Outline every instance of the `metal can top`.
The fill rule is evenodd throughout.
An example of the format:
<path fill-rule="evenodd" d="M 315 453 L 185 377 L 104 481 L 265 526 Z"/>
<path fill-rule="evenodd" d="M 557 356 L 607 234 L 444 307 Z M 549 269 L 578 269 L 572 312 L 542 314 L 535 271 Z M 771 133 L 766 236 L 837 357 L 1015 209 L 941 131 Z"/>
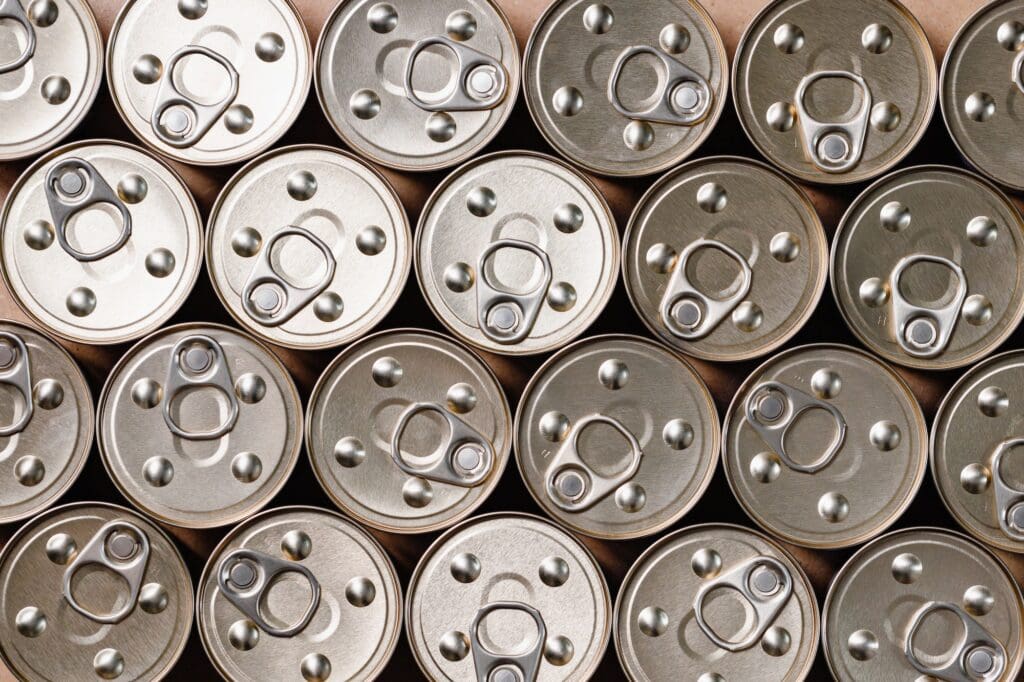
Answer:
<path fill-rule="evenodd" d="M 512 422 L 510 410 L 500 384 L 488 366 L 473 352 L 450 338 L 423 330 L 406 329 L 373 334 L 345 349 L 324 371 L 310 397 L 306 427 L 306 443 L 315 474 L 336 505 L 364 524 L 390 532 L 407 533 L 424 532 L 446 527 L 467 516 L 485 500 L 498 483 L 510 455 Z"/>
<path fill-rule="evenodd" d="M 5 626 L 0 629 L 0 657 L 18 679 L 45 680 L 121 679 L 147 681 L 163 679 L 173 668 L 187 642 L 193 619 L 193 588 L 185 562 L 168 536 L 156 525 L 129 509 L 102 503 L 78 503 L 58 507 L 41 514 L 21 528 L 5 546 L 0 557 L 0 612 Z"/>
<path fill-rule="evenodd" d="M 549 515 L 573 530 L 606 539 L 622 539 L 655 533 L 679 519 L 701 498 L 716 468 L 721 435 L 714 401 L 702 379 L 685 360 L 659 344 L 635 336 L 609 335 L 580 340 L 554 355 L 538 370 L 525 390 L 516 415 L 515 450 L 520 471 L 532 496 Z"/>
<path fill-rule="evenodd" d="M 19 306 L 39 325 L 64 338 L 83 343 L 114 344 L 138 338 L 158 328 L 181 306 L 196 280 L 202 263 L 202 228 L 198 210 L 183 180 L 166 164 L 137 147 L 114 141 L 87 141 L 62 146 L 37 160 L 14 184 L 0 214 L 3 278 Z"/>
<path fill-rule="evenodd" d="M 828 268 L 828 246 L 821 222 L 810 200 L 796 185 L 764 164 L 731 156 L 693 161 L 665 175 L 644 195 L 634 211 L 624 239 L 623 276 L 629 296 L 644 324 L 665 342 L 686 353 L 708 360 L 735 361 L 763 355 L 783 344 L 799 330 L 813 312 L 826 283 Z"/>
<path fill-rule="evenodd" d="M 233 681 L 304 679 L 374 680 L 389 659 L 400 635 L 402 600 L 398 576 L 386 553 L 369 534 L 336 513 L 312 507 L 284 507 L 261 513 L 234 528 L 212 553 L 199 580 L 197 612 L 198 628 L 205 651 L 222 676 Z"/>
<path fill-rule="evenodd" d="M 1004 564 L 996 556 L 963 535 L 936 528 L 917 528 L 885 534 L 860 550 L 836 573 L 825 601 L 823 611 L 823 648 L 833 675 L 842 682 L 861 680 L 931 679 L 990 682 L 1018 679 L 1022 661 L 1022 596 L 1019 588 Z"/>
<path fill-rule="evenodd" d="M 102 35 L 86 0 L 6 0 L 0 3 L 0 21 L 15 28 L 11 31 L 4 30 L 4 39 L 0 44 L 0 120 L 3 124 L 0 134 L 0 161 L 31 156 L 48 148 L 70 133 L 84 117 L 96 97 L 102 76 L 103 48 Z"/>
<path fill-rule="evenodd" d="M 305 27 L 290 0 L 178 0 L 127 0 L 111 28 L 106 64 L 108 84 L 118 112 L 135 135 L 159 152 L 183 162 L 204 165 L 224 165 L 245 160 L 268 148 L 291 126 L 305 102 L 311 79 L 311 50 Z"/>
<path fill-rule="evenodd" d="M 542 519 L 527 514 L 503 513 L 479 516 L 443 534 L 423 555 L 409 583 L 406 608 L 406 629 L 413 653 L 423 672 L 432 679 L 496 681 L 527 680 L 542 682 L 589 680 L 605 651 L 609 636 L 611 609 L 608 587 L 598 565 L 586 547 L 568 533 Z"/>
<path fill-rule="evenodd" d="M 230 328 L 211 324 L 187 323 L 166 328 L 134 345 L 111 371 L 102 392 L 98 410 L 98 444 L 105 467 L 120 491 L 136 506 L 165 523 L 192 528 L 207 528 L 237 522 L 263 507 L 284 484 L 297 459 L 301 443 L 302 405 L 287 369 L 270 350 L 251 337 Z"/>
<path fill-rule="evenodd" d="M 604 308 L 614 288 L 619 266 L 619 239 L 611 211 L 596 186 L 568 165 L 546 155 L 522 151 L 490 154 L 467 163 L 448 176 L 430 197 L 421 215 L 415 238 L 415 264 L 417 277 L 426 300 L 441 322 L 462 340 L 489 351 L 509 355 L 531 355 L 557 349 L 582 333 Z"/>
<path fill-rule="evenodd" d="M 728 63 L 724 45 L 711 17 L 696 0 L 607 0 L 601 4 L 587 0 L 555 0 L 536 23 L 524 56 L 525 96 L 534 121 L 549 143 L 573 162 L 596 173 L 613 176 L 635 176 L 659 172 L 682 161 L 700 145 L 715 126 L 727 99 Z"/>
<path fill-rule="evenodd" d="M 402 170 L 427 171 L 455 165 L 475 155 L 497 134 L 511 113 L 520 87 L 520 56 L 511 25 L 494 0 L 389 0 L 341 0 L 325 25 L 317 47 L 315 84 L 320 103 L 331 125 L 346 144 L 379 163 Z"/>
<path fill-rule="evenodd" d="M 1000 345 L 1015 329 L 1024 315 L 1024 220 L 1008 198 L 981 177 L 951 167 L 923 166 L 898 171 L 883 178 L 861 193 L 845 213 L 833 241 L 831 259 L 831 285 L 840 310 L 850 329 L 866 346 L 890 362 L 925 369 L 948 369 L 974 363 Z"/>
<path fill-rule="evenodd" d="M 925 33 L 915 17 L 897 0 L 774 0 L 750 22 L 738 46 L 732 75 L 734 98 L 740 123 L 758 150 L 784 171 L 811 182 L 834 184 L 859 182 L 880 175 L 905 157 L 924 133 L 935 106 L 937 81 L 935 61 Z"/>
<path fill-rule="evenodd" d="M 211 212 L 207 237 L 207 263 L 217 294 L 238 323 L 272 343 L 298 348 L 320 348 L 349 342 L 369 331 L 390 311 L 406 283 L 411 261 L 411 236 L 405 212 L 397 195 L 382 175 L 353 156 L 327 147 L 307 145 L 276 149 L 254 160 L 227 182 Z"/>

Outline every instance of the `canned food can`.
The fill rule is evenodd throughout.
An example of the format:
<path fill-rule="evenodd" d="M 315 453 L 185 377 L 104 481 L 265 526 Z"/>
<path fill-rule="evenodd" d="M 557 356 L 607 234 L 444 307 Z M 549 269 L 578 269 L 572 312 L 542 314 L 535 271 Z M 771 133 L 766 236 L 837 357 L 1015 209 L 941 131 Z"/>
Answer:
<path fill-rule="evenodd" d="M 88 2 L 84 0 L 4 0 L 0 5 L 0 20 L 13 28 L 12 38 L 6 40 L 3 61 L 0 65 L 0 121 L 4 122 L 0 135 L 0 161 L 32 156 L 49 148 L 70 133 L 82 120 L 94 102 L 102 78 L 103 46 L 102 36 Z"/>
<path fill-rule="evenodd" d="M 282 507 L 256 515 L 233 529 L 211 554 L 198 584 L 197 626 L 205 649 L 221 676 L 236 681 L 280 680 L 375 679 L 391 656 L 401 631 L 402 597 L 397 575 L 386 553 L 370 535 L 338 514 L 311 507 Z"/>
<path fill-rule="evenodd" d="M 485 350 L 506 355 L 531 355 L 557 349 L 581 334 L 603 310 L 614 288 L 619 266 L 619 239 L 611 211 L 596 186 L 568 165 L 544 155 L 521 151 L 497 153 L 480 157 L 454 171 L 432 194 L 421 215 L 415 238 L 415 269 L 424 297 L 440 321 L 458 338 Z"/>
<path fill-rule="evenodd" d="M 414 572 L 407 592 L 406 629 L 411 648 L 423 673 L 430 679 L 555 682 L 587 680 L 592 676 L 604 652 L 609 637 L 611 606 L 607 584 L 595 559 L 580 541 L 547 521 L 527 514 L 498 513 L 478 517 L 446 532 L 424 554 Z"/>
<path fill-rule="evenodd" d="M 187 323 L 168 327 L 134 345 L 112 369 L 101 394 L 98 411 L 98 444 L 104 465 L 120 492 L 134 505 L 162 522 L 189 528 L 208 528 L 234 523 L 261 509 L 283 485 L 298 458 L 301 441 L 302 405 L 290 375 L 278 358 L 258 341 L 236 330 L 213 324 Z"/>
<path fill-rule="evenodd" d="M 392 309 L 407 279 L 411 261 L 411 234 L 401 201 L 382 175 L 351 155 L 325 147 L 304 145 L 278 149 L 264 154 L 239 171 L 222 190 L 211 212 L 207 237 L 207 265 L 218 296 L 235 319 L 248 330 L 274 344 L 307 349 L 334 346 L 356 339 L 374 327 Z"/>
<path fill-rule="evenodd" d="M 510 409 L 497 378 L 479 356 L 453 340 L 426 330 L 405 329 L 373 334 L 345 349 L 324 371 L 310 397 L 306 426 L 306 444 L 315 474 L 328 495 L 346 513 L 366 525 L 389 532 L 414 533 L 446 528 L 472 513 L 495 489 L 510 456 L 512 423 Z"/>
<path fill-rule="evenodd" d="M 618 658 L 629 680 L 677 680 L 680 671 L 686 671 L 687 677 L 703 681 L 739 679 L 793 681 L 805 679 L 814 660 L 819 638 L 819 614 L 812 586 L 800 566 L 787 551 L 763 535 L 738 526 L 723 524 L 704 524 L 682 529 L 662 538 L 641 555 L 626 576 L 616 602 L 614 635 Z"/>
<path fill-rule="evenodd" d="M 114 103 L 126 124 L 137 137 L 160 153 L 186 163 L 205 165 L 225 165 L 251 158 L 271 145 L 287 131 L 304 105 L 310 84 L 312 65 L 311 49 L 304 24 L 290 0 L 183 0 L 128 0 L 119 12 L 110 33 L 106 64 L 107 78 Z"/>
<path fill-rule="evenodd" d="M 828 271 L 828 242 L 813 204 L 797 186 L 764 164 L 740 158 L 718 157 L 690 162 L 664 175 L 641 199 L 633 213 L 623 243 L 623 277 L 631 302 L 643 322 L 655 335 L 678 350 L 710 361 L 739 361 L 769 353 L 790 339 L 811 316 L 824 288 Z"/>
<path fill-rule="evenodd" d="M 0 629 L 0 652 L 3 662 L 18 679 L 48 681 L 114 679 L 148 681 L 164 679 L 171 671 L 186 645 L 192 624 L 194 597 L 188 570 L 176 546 L 159 527 L 132 510 L 104 503 L 77 503 L 50 509 L 23 526 L 0 552 L 0 609 L 5 626 Z"/>
<path fill-rule="evenodd" d="M 757 149 L 782 170 L 806 181 L 825 184 L 856 183 L 882 174 L 906 156 L 923 135 L 934 111 L 937 86 L 936 64 L 927 37 L 918 21 L 898 0 L 774 0 L 751 21 L 738 44 L 732 75 L 734 98 L 740 123 Z"/>
<path fill-rule="evenodd" d="M 884 535 L 862 548 L 836 573 L 823 607 L 823 648 L 832 673 L 839 682 L 906 679 L 976 680 L 990 682 L 1019 679 L 1022 660 L 1022 598 L 1020 589 L 1002 561 L 986 549 L 960 534 L 936 528 L 915 528 Z"/>
<path fill-rule="evenodd" d="M 624 539 L 652 534 L 675 522 L 695 505 L 709 484 L 717 464 L 721 436 L 714 402 L 704 382 L 687 362 L 663 346 L 636 336 L 608 335 L 583 339 L 556 353 L 538 370 L 525 390 L 516 415 L 515 450 L 520 472 L 533 498 L 551 516 L 574 531 L 607 539 Z"/>
<path fill-rule="evenodd" d="M 923 369 L 948 369 L 975 363 L 998 347 L 1016 328 L 1024 315 L 1024 220 L 1009 198 L 982 178 L 951 167 L 924 166 L 898 171 L 876 182 L 857 197 L 844 216 L 832 243 L 831 284 L 841 313 L 853 333 L 874 352 L 890 362 Z"/>
<path fill-rule="evenodd" d="M 90 141 L 69 144 L 45 155 L 28 168 L 15 183 L 4 204 L 0 220 L 3 278 L 18 305 L 36 324 L 61 337 L 80 343 L 113 344 L 132 340 L 157 329 L 181 306 L 197 279 L 202 261 L 202 226 L 197 206 L 182 179 L 166 164 L 135 146 L 113 141 Z"/>
<path fill-rule="evenodd" d="M 728 86 L 728 58 L 713 19 L 696 0 L 606 0 L 603 4 L 584 0 L 554 0 L 535 25 L 524 56 L 525 97 L 534 121 L 549 143 L 571 161 L 595 173 L 613 176 L 638 176 L 660 172 L 682 161 L 696 150 L 712 131 L 725 105 Z"/>

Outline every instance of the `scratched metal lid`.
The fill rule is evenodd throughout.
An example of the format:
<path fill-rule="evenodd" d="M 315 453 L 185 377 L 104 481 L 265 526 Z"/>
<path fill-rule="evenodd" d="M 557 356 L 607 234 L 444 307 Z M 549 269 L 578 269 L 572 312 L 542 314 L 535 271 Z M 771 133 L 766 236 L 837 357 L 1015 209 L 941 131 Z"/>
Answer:
<path fill-rule="evenodd" d="M 534 121 L 549 143 L 573 162 L 596 173 L 615 176 L 635 176 L 659 172 L 682 161 L 696 150 L 715 126 L 727 99 L 728 65 L 724 45 L 709 13 L 695 0 L 555 0 L 536 23 L 524 56 L 525 96 Z"/>
<path fill-rule="evenodd" d="M 823 648 L 833 675 L 842 682 L 866 680 L 947 680 L 957 682 L 992 682 L 1018 679 L 1022 661 L 1022 598 L 1019 586 L 998 557 L 964 535 L 937 528 L 918 528 L 889 533 L 862 548 L 835 575 L 823 608 Z"/>
<path fill-rule="evenodd" d="M 88 2 L 80 0 L 0 0 L 0 21 L 5 25 L 0 35 L 0 136 L 0 161 L 31 156 L 48 148 L 70 133 L 81 121 L 92 105 L 102 80 L 103 40 Z"/>
<path fill-rule="evenodd" d="M 566 532 L 541 518 L 515 512 L 484 515 L 466 522 L 442 535 L 421 558 L 407 588 L 406 634 L 421 670 L 431 679 L 474 680 L 481 682 L 545 682 L 590 680 L 605 651 L 609 637 L 611 609 L 608 587 L 597 562 L 584 545 Z"/>
<path fill-rule="evenodd" d="M 303 679 L 308 681 L 374 679 L 388 661 L 401 633 L 402 599 L 397 573 L 386 553 L 369 534 L 336 513 L 311 507 L 283 507 L 259 514 L 234 528 L 211 554 L 199 582 L 197 611 L 198 629 L 208 656 L 225 680 L 244 681 Z"/>
<path fill-rule="evenodd" d="M 111 371 L 101 394 L 98 411 L 98 444 L 105 467 L 120 491 L 136 506 L 165 523 L 192 528 L 207 528 L 237 522 L 265 506 L 284 483 L 297 461 L 301 440 L 302 404 L 288 371 L 272 352 L 256 340 L 231 328 L 211 324 L 185 323 L 164 329 L 133 346 Z"/>
<path fill-rule="evenodd" d="M 458 338 L 488 351 L 510 355 L 530 355 L 557 349 L 581 334 L 603 310 L 614 288 L 619 266 L 619 239 L 613 215 L 597 188 L 570 166 L 545 155 L 522 151 L 497 153 L 477 158 L 459 168 L 441 183 L 423 208 L 415 238 L 415 264 L 417 277 L 426 300 L 441 322 Z"/>
<path fill-rule="evenodd" d="M 555 354 L 537 371 L 524 392 L 516 416 L 515 450 L 520 472 L 532 496 L 549 515 L 575 531 L 611 540 L 650 535 L 678 520 L 700 499 L 715 472 L 720 444 L 720 430 L 714 402 L 704 382 L 688 363 L 665 347 L 637 336 L 607 335 L 584 339 Z"/>
<path fill-rule="evenodd" d="M 498 133 L 512 111 L 520 85 L 520 56 L 512 28 L 498 4 L 490 0 L 389 0 L 341 0 L 325 24 L 316 51 L 316 90 L 327 119 L 344 142 L 376 162 L 401 170 L 424 171 L 455 165 L 475 155 Z"/>
<path fill-rule="evenodd" d="M 236 174 L 221 192 L 210 216 L 207 238 L 207 263 L 217 294 L 234 318 L 250 331 L 275 344 L 299 348 L 320 348 L 342 344 L 365 334 L 390 311 L 406 283 L 411 261 L 411 236 L 405 212 L 397 195 L 383 176 L 351 155 L 325 147 L 308 145 L 281 148 L 260 156 Z"/>
<path fill-rule="evenodd" d="M 905 157 L 924 133 L 935 106 L 937 79 L 933 52 L 917 19 L 897 0 L 774 0 L 749 23 L 737 49 L 732 76 L 734 99 L 741 124 L 756 148 L 782 170 L 810 182 L 837 184 L 858 182 L 880 175 Z"/>
<path fill-rule="evenodd" d="M 782 345 L 800 329 L 815 309 L 828 275 L 828 247 L 822 225 L 810 200 L 795 184 L 763 164 L 739 158 L 721 157 L 693 161 L 665 175 L 642 197 L 631 218 L 624 241 L 623 276 L 632 304 L 647 327 L 665 342 L 686 353 L 709 360 L 724 361 L 742 360 L 763 355 Z"/>
<path fill-rule="evenodd" d="M 105 679 L 149 681 L 164 679 L 171 671 L 186 645 L 193 619 L 193 586 L 186 566 L 173 542 L 158 526 L 132 510 L 103 503 L 78 503 L 47 510 L 22 527 L 6 544 L 0 557 L 0 613 L 5 627 L 0 628 L 0 658 L 17 679 L 56 682 Z"/>
<path fill-rule="evenodd" d="M 187 163 L 206 165 L 224 165 L 248 159 L 269 147 L 289 128 L 304 105 L 311 80 L 312 54 L 304 24 L 290 0 L 127 0 L 111 28 L 106 64 L 107 80 L 115 105 L 127 125 L 141 140 L 163 154 Z"/>
<path fill-rule="evenodd" d="M 890 362 L 925 369 L 948 369 L 974 363 L 993 351 L 1014 331 L 1024 314 L 1024 223 L 1019 212 L 1006 196 L 978 176 L 951 167 L 923 166 L 898 171 L 881 179 L 860 194 L 847 211 L 834 238 L 831 259 L 831 285 L 842 314 L 851 330 L 866 346 Z"/>
<path fill-rule="evenodd" d="M 345 512 L 368 526 L 398 533 L 426 532 L 449 526 L 473 512 L 496 487 L 510 455 L 512 419 L 501 385 L 488 366 L 473 352 L 450 338 L 426 330 L 393 330 L 371 335 L 345 349 L 323 372 L 310 398 L 306 428 L 306 444 L 315 474 L 329 496 Z"/>
<path fill-rule="evenodd" d="M 46 154 L 25 171 L 10 190 L 0 215 L 3 278 L 17 303 L 38 325 L 68 340 L 97 344 L 115 344 L 138 338 L 158 328 L 180 308 L 196 280 L 202 263 L 202 228 L 198 210 L 184 182 L 169 166 L 135 146 L 113 141 L 91 141 L 71 143 Z"/>

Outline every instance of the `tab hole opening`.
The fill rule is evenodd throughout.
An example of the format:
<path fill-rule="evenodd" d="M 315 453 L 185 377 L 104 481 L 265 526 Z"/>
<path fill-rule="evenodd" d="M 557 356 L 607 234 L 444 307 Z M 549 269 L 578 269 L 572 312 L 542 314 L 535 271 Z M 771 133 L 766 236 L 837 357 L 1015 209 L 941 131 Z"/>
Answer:
<path fill-rule="evenodd" d="M 111 569 L 98 564 L 90 563 L 82 566 L 76 570 L 72 578 L 70 588 L 75 600 L 87 611 L 100 617 L 109 616 L 122 610 L 126 605 L 130 596 L 130 586 L 126 579 Z"/>
<path fill-rule="evenodd" d="M 805 90 L 803 105 L 809 115 L 817 121 L 844 124 L 853 122 L 864 105 L 866 94 L 857 82 L 841 76 L 824 76 L 813 81 Z"/>
<path fill-rule="evenodd" d="M 921 621 L 914 637 L 913 651 L 920 662 L 932 668 L 941 669 L 956 659 L 965 644 L 967 633 L 965 625 L 957 614 L 947 609 L 938 609 L 930 613 Z"/>
<path fill-rule="evenodd" d="M 65 235 L 68 242 L 74 249 L 84 254 L 94 254 L 116 244 L 125 228 L 121 213 L 112 203 L 96 203 L 76 212 L 68 219 L 65 229 Z M 87 187 L 79 196 L 85 196 L 88 191 Z M 130 241 L 125 245 L 131 248 Z"/>
<path fill-rule="evenodd" d="M 415 468 L 426 468 L 438 463 L 444 454 L 443 449 L 451 437 L 451 429 L 446 420 L 439 414 L 432 410 L 424 410 L 412 416 L 408 421 L 399 441 L 399 446 L 404 462 Z"/>
<path fill-rule="evenodd" d="M 800 465 L 812 465 L 825 456 L 834 441 L 839 435 L 838 426 L 833 415 L 823 407 L 811 406 L 792 417 L 783 440 L 783 446 L 791 460 Z"/>
<path fill-rule="evenodd" d="M 191 53 L 184 56 L 174 65 L 174 69 L 170 76 L 176 89 L 189 99 L 202 106 L 212 106 L 223 102 L 231 95 L 231 76 L 222 64 L 202 53 Z"/>
<path fill-rule="evenodd" d="M 931 261 L 920 261 L 909 264 L 899 277 L 899 293 L 911 304 L 920 307 L 935 309 L 941 309 L 951 304 L 955 299 L 959 286 L 959 280 L 955 272 L 943 264 Z"/>
<path fill-rule="evenodd" d="M 1007 486 L 1016 490 L 1024 490 L 1024 444 L 1016 444 L 1006 449 L 1000 461 L 1000 465 L 998 474 Z"/>
<path fill-rule="evenodd" d="M 538 645 L 539 631 L 533 618 L 527 613 L 518 609 L 500 608 L 489 612 L 481 621 L 478 628 L 478 638 L 485 649 L 493 655 L 520 656 L 529 653 Z"/>
<path fill-rule="evenodd" d="M 305 574 L 292 570 L 277 573 L 263 588 L 257 606 L 261 618 L 273 628 L 286 629 L 300 622 L 312 603 L 314 593 L 311 585 Z"/>
<path fill-rule="evenodd" d="M 3 427 L 14 424 L 21 420 L 28 409 L 28 405 L 26 397 L 19 388 L 6 383 L 0 385 L 0 427 Z"/>
<path fill-rule="evenodd" d="M 702 294 L 710 300 L 723 301 L 735 296 L 741 289 L 744 281 L 744 272 L 736 260 L 720 249 L 709 246 L 693 251 L 687 260 L 685 274 L 690 283 Z"/>
<path fill-rule="evenodd" d="M 28 34 L 24 26 L 18 21 L 8 18 L 0 18 L 0 66 L 12 64 L 21 57 L 28 44 Z"/>
<path fill-rule="evenodd" d="M 187 386 L 179 390 L 171 399 L 169 410 L 174 422 L 184 431 L 194 433 L 213 431 L 222 425 L 232 413 L 230 399 L 221 388 L 211 386 Z"/>
<path fill-rule="evenodd" d="M 411 83 L 416 95 L 424 102 L 431 105 L 446 101 L 456 90 L 459 84 L 459 61 L 455 51 L 443 44 L 432 44 L 419 52 L 413 64 Z"/>
<path fill-rule="evenodd" d="M 622 107 L 632 113 L 640 113 L 649 110 L 658 104 L 664 96 L 668 81 L 668 72 L 664 63 L 655 55 L 645 52 L 632 55 L 624 64 L 615 85 L 615 93 Z"/>
<path fill-rule="evenodd" d="M 289 233 L 276 241 L 270 254 L 270 262 L 275 273 L 289 285 L 298 289 L 311 289 L 320 284 L 329 272 L 329 263 L 325 260 L 324 253 L 311 241 L 303 236 Z"/>
<path fill-rule="evenodd" d="M 543 282 L 545 267 L 539 255 L 527 250 L 504 245 L 491 253 L 483 266 L 488 283 L 495 289 L 503 293 L 516 296 L 524 296 L 536 292 Z"/>
<path fill-rule="evenodd" d="M 627 471 L 634 457 L 629 441 L 619 430 L 604 422 L 593 422 L 581 428 L 576 440 L 576 447 L 580 458 L 598 477 L 609 478 L 617 476 Z"/>
<path fill-rule="evenodd" d="M 702 606 L 702 614 L 706 623 L 718 637 L 728 642 L 740 642 L 750 636 L 757 628 L 757 613 L 746 597 L 737 588 L 727 585 L 722 585 L 714 588 L 706 593 Z"/>

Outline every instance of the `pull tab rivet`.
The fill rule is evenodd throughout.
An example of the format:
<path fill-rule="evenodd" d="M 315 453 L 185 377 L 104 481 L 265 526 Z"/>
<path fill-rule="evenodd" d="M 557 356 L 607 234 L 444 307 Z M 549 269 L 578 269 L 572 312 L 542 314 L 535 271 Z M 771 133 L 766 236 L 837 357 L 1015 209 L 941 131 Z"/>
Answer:
<path fill-rule="evenodd" d="M 672 313 L 672 317 L 683 327 L 691 328 L 699 325 L 702 318 L 702 312 L 699 305 L 695 302 L 690 300 L 684 300 L 673 306 Z"/>
<path fill-rule="evenodd" d="M 469 75 L 468 82 L 472 91 L 479 96 L 485 97 L 491 94 L 495 87 L 496 81 L 495 75 L 492 67 L 486 66 L 481 66 L 473 70 Z"/>
<path fill-rule="evenodd" d="M 821 140 L 819 150 L 822 156 L 828 160 L 837 163 L 845 160 L 849 153 L 850 147 L 848 140 L 842 135 L 838 133 L 833 133 L 824 136 Z"/>
<path fill-rule="evenodd" d="M 763 566 L 755 570 L 751 578 L 751 582 L 754 588 L 759 592 L 765 595 L 770 595 L 777 591 L 780 584 L 779 578 L 774 572 Z"/>
<path fill-rule="evenodd" d="M 684 82 L 676 87 L 673 91 L 671 96 L 673 104 L 678 110 L 684 113 L 689 113 L 698 107 L 701 101 L 701 93 L 696 84 L 691 82 Z"/>
<path fill-rule="evenodd" d="M 928 348 L 933 344 L 937 336 L 937 333 L 933 323 L 925 319 L 918 319 L 913 321 L 908 325 L 906 334 L 908 342 L 919 348 Z"/>
<path fill-rule="evenodd" d="M 245 588 L 251 586 L 254 582 L 256 577 L 256 573 L 254 569 L 250 564 L 243 562 L 238 562 L 231 568 L 230 575 L 231 582 L 235 585 L 241 588 Z"/>
<path fill-rule="evenodd" d="M 74 171 L 68 171 L 61 175 L 59 179 L 60 188 L 63 193 L 70 196 L 76 196 L 81 193 L 84 188 L 84 181 L 81 175 Z"/>
<path fill-rule="evenodd" d="M 109 546 L 110 552 L 119 559 L 124 560 L 130 559 L 135 553 L 137 549 L 137 543 L 131 536 L 125 533 L 117 533 L 110 539 Z"/>
<path fill-rule="evenodd" d="M 280 305 L 280 295 L 270 286 L 261 286 L 253 293 L 253 300 L 260 309 L 269 312 L 274 310 Z"/>
<path fill-rule="evenodd" d="M 459 447 L 455 454 L 455 464 L 462 470 L 467 473 L 472 473 L 481 466 L 484 456 L 482 449 L 475 445 L 471 444 L 467 444 Z"/>
<path fill-rule="evenodd" d="M 520 317 L 515 307 L 510 304 L 501 304 L 493 307 L 488 316 L 488 323 L 491 327 L 499 330 L 503 332 L 511 332 L 518 326 Z"/>
<path fill-rule="evenodd" d="M 185 134 L 190 126 L 189 117 L 183 109 L 177 108 L 171 108 L 162 116 L 161 122 L 169 131 L 177 135 L 181 135 Z"/>
<path fill-rule="evenodd" d="M 489 682 L 522 682 L 522 677 L 518 670 L 510 667 L 503 667 L 495 670 L 489 677 Z"/>
<path fill-rule="evenodd" d="M 7 342 L 0 342 L 0 367 L 5 369 L 11 366 L 14 362 L 16 356 L 13 348 Z"/>
<path fill-rule="evenodd" d="M 1015 530 L 1024 531 L 1024 501 L 1015 505 L 1007 512 L 1007 516 L 1009 523 Z"/>
<path fill-rule="evenodd" d="M 968 666 L 972 672 L 982 675 L 986 674 L 993 668 L 995 661 L 993 653 L 985 647 L 979 647 L 969 653 L 967 659 Z"/>
<path fill-rule="evenodd" d="M 184 360 L 188 369 L 197 373 L 208 369 L 212 361 L 211 354 L 205 349 L 197 347 L 193 347 L 187 351 Z"/>
<path fill-rule="evenodd" d="M 784 408 L 782 400 L 777 396 L 773 394 L 765 397 L 758 403 L 758 413 L 766 419 L 770 421 L 776 420 L 782 415 Z"/>
<path fill-rule="evenodd" d="M 559 476 L 556 482 L 556 487 L 563 496 L 570 500 L 575 500 L 581 497 L 585 491 L 586 486 L 582 476 L 577 472 L 566 472 Z"/>

